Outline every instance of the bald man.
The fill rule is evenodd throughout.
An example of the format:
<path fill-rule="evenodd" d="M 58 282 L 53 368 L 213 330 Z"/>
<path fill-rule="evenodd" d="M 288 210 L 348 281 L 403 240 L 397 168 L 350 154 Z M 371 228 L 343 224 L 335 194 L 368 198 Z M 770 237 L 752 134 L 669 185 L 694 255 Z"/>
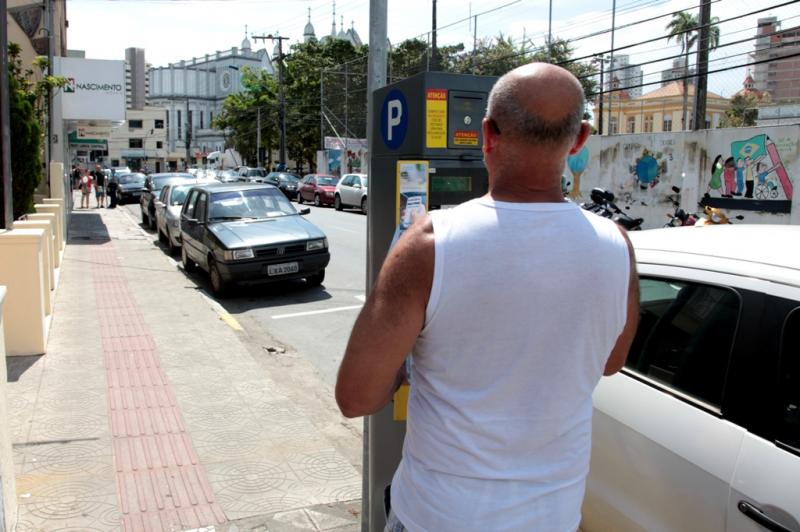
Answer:
<path fill-rule="evenodd" d="M 371 293 L 354 326 L 338 376 L 335 395 L 342 413 L 349 417 L 374 414 L 388 404 L 398 384 L 406 354 L 412 353 L 411 385 L 403 456 L 391 486 L 391 508 L 387 531 L 575 531 L 579 525 L 591 444 L 592 392 L 602 375 L 612 375 L 622 367 L 635 334 L 638 315 L 638 284 L 633 253 L 623 229 L 564 200 L 560 182 L 566 157 L 580 150 L 590 133 L 583 120 L 584 100 L 580 83 L 567 70 L 547 64 L 528 64 L 501 77 L 491 91 L 483 125 L 483 152 L 489 178 L 489 194 L 448 210 L 436 211 L 412 226 L 389 253 Z"/>

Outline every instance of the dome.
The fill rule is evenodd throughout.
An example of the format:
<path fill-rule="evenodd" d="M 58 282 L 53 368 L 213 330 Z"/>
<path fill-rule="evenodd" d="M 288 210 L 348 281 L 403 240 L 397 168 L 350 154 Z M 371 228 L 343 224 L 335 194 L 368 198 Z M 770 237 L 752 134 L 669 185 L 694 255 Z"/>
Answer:
<path fill-rule="evenodd" d="M 251 44 L 248 38 L 246 36 L 245 38 L 241 44 L 241 48 L 243 51 L 246 50 L 251 50 Z"/>
<path fill-rule="evenodd" d="M 311 22 L 311 8 L 308 8 L 308 21 L 305 26 L 303 35 L 305 40 L 303 41 L 308 42 L 312 39 L 316 39 L 315 31 L 313 26 Z"/>

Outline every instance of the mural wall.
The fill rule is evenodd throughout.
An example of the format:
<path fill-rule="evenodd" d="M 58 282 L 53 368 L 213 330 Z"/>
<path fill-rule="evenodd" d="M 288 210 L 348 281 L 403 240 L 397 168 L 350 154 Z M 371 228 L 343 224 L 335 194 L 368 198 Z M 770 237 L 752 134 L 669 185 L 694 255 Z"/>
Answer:
<path fill-rule="evenodd" d="M 617 199 L 617 204 L 632 216 L 645 218 L 643 228 L 661 227 L 668 221 L 667 214 L 674 211 L 674 201 L 679 200 L 681 208 L 690 211 L 702 210 L 699 204 L 722 208 L 731 216 L 743 215 L 743 223 L 800 224 L 800 201 L 794 191 L 796 176 L 800 175 L 800 125 L 756 128 L 721 129 L 704 131 L 591 137 L 582 151 L 568 159 L 562 180 L 570 198 L 577 202 L 589 201 L 589 193 L 594 186 L 612 190 Z M 680 195 L 674 192 L 672 186 L 680 187 Z"/>

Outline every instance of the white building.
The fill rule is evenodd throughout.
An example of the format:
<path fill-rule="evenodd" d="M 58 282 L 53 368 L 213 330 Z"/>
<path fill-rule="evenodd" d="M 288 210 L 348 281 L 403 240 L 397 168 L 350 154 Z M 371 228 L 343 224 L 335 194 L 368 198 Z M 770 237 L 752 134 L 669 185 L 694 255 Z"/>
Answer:
<path fill-rule="evenodd" d="M 211 125 L 214 117 L 219 115 L 226 97 L 242 90 L 241 81 L 244 67 L 275 73 L 267 49 L 253 50 L 246 36 L 240 48 L 233 47 L 229 50 L 181 61 L 165 67 L 150 68 L 149 72 L 150 80 L 150 91 L 147 99 L 148 105 L 165 109 L 166 148 L 170 151 L 167 158 L 170 168 L 176 169 L 201 162 L 209 152 L 225 150 L 224 131 L 213 129 Z"/>
<path fill-rule="evenodd" d="M 640 65 L 630 64 L 630 56 L 622 54 L 614 56 L 613 61 L 610 65 L 606 74 L 605 89 L 607 91 L 614 89 L 624 89 L 630 97 L 635 98 L 642 95 L 643 74 Z"/>
<path fill-rule="evenodd" d="M 122 126 L 112 129 L 109 136 L 107 164 L 112 167 L 127 166 L 133 171 L 154 172 L 162 172 L 167 170 L 168 155 L 166 129 L 166 109 L 147 106 L 142 110 L 126 109 L 126 121 Z"/>

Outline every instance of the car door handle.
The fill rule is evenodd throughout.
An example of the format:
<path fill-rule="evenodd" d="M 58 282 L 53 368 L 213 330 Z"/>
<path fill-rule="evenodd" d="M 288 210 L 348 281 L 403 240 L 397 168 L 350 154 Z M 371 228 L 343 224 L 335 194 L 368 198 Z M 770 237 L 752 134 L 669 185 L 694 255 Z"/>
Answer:
<path fill-rule="evenodd" d="M 776 521 L 770 517 L 759 508 L 746 501 L 742 500 L 737 504 L 739 511 L 763 527 L 774 532 L 795 532 Z"/>

